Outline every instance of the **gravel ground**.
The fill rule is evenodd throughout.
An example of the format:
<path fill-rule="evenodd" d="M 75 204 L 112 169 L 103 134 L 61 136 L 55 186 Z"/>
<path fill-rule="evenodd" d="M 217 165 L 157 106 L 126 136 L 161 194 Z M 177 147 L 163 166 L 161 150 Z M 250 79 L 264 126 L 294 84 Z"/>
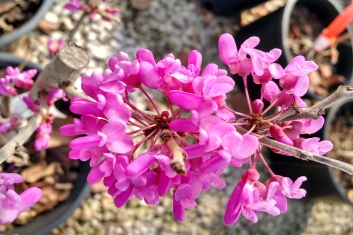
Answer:
<path fill-rule="evenodd" d="M 169 234 L 182 234 L 199 235 L 217 234 L 221 235 L 230 234 L 303 234 L 307 235 L 312 234 L 353 234 L 353 208 L 347 204 L 318 201 L 313 202 L 303 201 L 289 201 L 287 213 L 274 217 L 263 213 L 259 213 L 259 222 L 255 224 L 241 217 L 234 226 L 226 226 L 223 222 L 223 215 L 228 198 L 243 172 L 242 169 L 228 168 L 223 175 L 227 185 L 224 189 L 218 190 L 212 189 L 208 192 L 203 192 L 197 201 L 198 205 L 195 209 L 188 211 L 185 222 L 181 223 L 175 221 L 171 212 L 171 197 L 167 196 L 161 199 L 161 204 L 157 206 L 149 206 L 135 199 L 131 200 L 125 207 L 117 210 L 112 199 L 101 184 L 94 186 L 91 194 L 65 223 L 52 231 L 51 235 L 58 234 L 72 235 L 77 234 Z M 235 19 L 222 19 L 205 14 L 194 2 L 183 0 L 153 0 L 150 9 L 143 11 L 132 10 L 128 0 L 120 0 L 118 4 L 124 24 L 122 25 L 108 23 L 97 17 L 90 26 L 87 20 L 76 38 L 76 43 L 87 48 L 92 58 L 88 68 L 84 72 L 89 74 L 94 70 L 102 71 L 106 66 L 107 59 L 122 50 L 128 53 L 130 58 L 134 58 L 135 51 L 141 47 L 150 48 L 158 60 L 170 52 L 185 59 L 185 52 L 195 48 L 203 54 L 204 64 L 211 62 L 221 65 L 217 52 L 217 40 L 219 35 L 225 32 L 234 33 L 238 27 Z M 67 1 L 55 0 L 55 4 L 45 17 L 48 22 L 63 24 L 60 30 L 53 31 L 49 35 L 55 38 L 65 37 L 65 30 L 72 28 L 74 22 L 78 20 L 80 14 L 63 10 L 63 4 Z M 34 60 L 45 64 L 49 60 L 39 54 Z M 263 166 L 259 168 L 264 180 L 268 177 Z M 40 35 L 38 39 L 45 41 L 47 35 Z M 44 55 L 46 48 L 40 47 Z"/>

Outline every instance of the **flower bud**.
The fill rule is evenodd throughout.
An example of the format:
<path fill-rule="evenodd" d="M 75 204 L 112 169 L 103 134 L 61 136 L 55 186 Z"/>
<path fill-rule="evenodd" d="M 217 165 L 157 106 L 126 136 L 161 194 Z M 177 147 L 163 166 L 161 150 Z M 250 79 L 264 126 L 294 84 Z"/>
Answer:
<path fill-rule="evenodd" d="M 258 99 L 256 99 L 252 104 L 252 106 L 254 113 L 259 114 L 261 113 L 264 107 L 264 104 L 262 100 Z"/>
<path fill-rule="evenodd" d="M 285 144 L 290 145 L 288 146 L 293 146 L 293 143 L 291 139 L 285 134 L 280 126 L 276 125 L 271 125 L 269 129 L 270 135 L 276 140 Z"/>

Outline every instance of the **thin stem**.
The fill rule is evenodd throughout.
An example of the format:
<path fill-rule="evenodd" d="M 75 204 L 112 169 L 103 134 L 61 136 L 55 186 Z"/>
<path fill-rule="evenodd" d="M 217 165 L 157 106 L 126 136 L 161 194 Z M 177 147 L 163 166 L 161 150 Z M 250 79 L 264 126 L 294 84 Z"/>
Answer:
<path fill-rule="evenodd" d="M 247 99 L 248 105 L 250 112 L 251 115 L 253 112 L 251 102 L 249 95 L 247 83 L 247 76 L 243 76 L 243 79 L 245 92 Z"/>
<path fill-rule="evenodd" d="M 269 122 L 276 119 L 278 117 L 283 113 L 283 109 L 281 109 L 280 112 L 279 112 L 273 116 L 268 119 L 264 119 Z"/>
<path fill-rule="evenodd" d="M 249 118 L 251 118 L 251 116 L 246 114 L 235 111 L 226 106 L 225 105 L 225 109 L 237 115 Z"/>
<path fill-rule="evenodd" d="M 133 116 L 135 115 L 131 115 L 131 118 L 138 122 L 144 126 L 148 126 L 150 124 L 146 124 L 145 121 L 144 123 L 142 119 L 141 121 L 138 117 Z M 136 115 L 139 115 L 137 112 Z M 144 117 L 139 116 L 142 118 Z"/>
<path fill-rule="evenodd" d="M 151 150 L 155 145 L 160 137 L 162 130 L 163 129 L 159 129 L 159 130 L 154 139 L 153 142 L 152 141 L 149 149 Z"/>
<path fill-rule="evenodd" d="M 157 132 L 157 128 L 156 130 L 152 131 L 149 135 L 144 138 L 138 143 L 136 144 L 132 152 L 132 154 L 139 148 L 141 144 L 147 140 Z"/>
<path fill-rule="evenodd" d="M 174 112 L 172 104 L 169 98 L 167 98 L 168 103 L 170 111 L 171 111 L 171 116 L 173 117 L 174 116 Z"/>
<path fill-rule="evenodd" d="M 133 139 L 140 136 L 144 135 L 144 133 L 140 133 L 134 136 L 130 136 L 131 139 Z"/>
<path fill-rule="evenodd" d="M 144 127 L 130 121 L 126 122 L 129 124 L 127 125 L 135 126 L 140 128 L 144 128 Z"/>
<path fill-rule="evenodd" d="M 263 115 L 266 113 L 275 105 L 279 98 L 277 98 L 272 102 L 271 103 L 269 106 L 270 107 L 268 107 L 260 114 Z"/>
<path fill-rule="evenodd" d="M 171 119 L 174 119 L 177 118 L 177 117 L 180 118 L 180 116 L 182 112 L 182 109 L 180 107 L 177 113 L 175 113 L 175 115 L 172 115 L 172 118 Z M 179 117 L 178 117 L 179 116 Z"/>
<path fill-rule="evenodd" d="M 125 98 L 124 100 L 127 105 L 137 113 L 135 114 L 140 114 L 138 115 L 144 118 L 152 120 L 150 121 L 154 121 L 154 119 L 152 117 L 136 108 L 129 100 Z"/>
<path fill-rule="evenodd" d="M 0 149 L 0 164 L 4 162 L 5 160 L 16 152 L 17 147 L 18 147 L 24 144 L 34 132 L 38 126 L 39 126 L 43 119 L 43 117 L 39 114 L 35 114 L 29 121 L 27 125 L 19 130 L 18 134 L 14 136 L 11 140 Z"/>
<path fill-rule="evenodd" d="M 353 166 L 349 164 L 333 159 L 315 154 L 293 147 L 284 144 L 274 140 L 264 137 L 260 138 L 259 138 L 259 142 L 264 145 L 268 147 L 283 151 L 292 155 L 297 158 L 304 160 L 309 160 L 313 161 L 329 166 L 336 168 L 345 172 L 351 175 L 353 175 Z M 248 131 L 247 130 L 237 125 L 236 129 L 240 134 L 244 134 Z M 254 136 L 258 137 L 260 136 L 259 135 L 252 133 Z"/>
<path fill-rule="evenodd" d="M 236 126 L 248 125 L 250 123 L 231 123 L 231 125 Z"/>
<path fill-rule="evenodd" d="M 73 30 L 71 32 L 70 30 L 69 36 L 68 43 L 73 41 L 74 37 L 77 32 L 79 28 L 83 22 L 86 16 L 89 14 L 87 10 L 84 10 L 81 15 L 80 19 L 79 20 L 76 24 Z"/>
<path fill-rule="evenodd" d="M 187 157 L 187 155 L 185 151 L 177 144 L 170 130 L 164 129 L 162 132 L 161 137 L 162 141 L 166 144 L 172 153 L 173 157 L 173 159 L 170 164 L 170 165 L 173 170 L 179 174 L 185 175 L 186 173 L 186 169 L 185 164 L 184 162 Z"/>
<path fill-rule="evenodd" d="M 141 85 L 139 88 L 142 92 L 147 98 L 150 102 L 154 108 L 158 115 L 160 115 L 160 113 L 156 105 L 148 94 L 143 88 Z"/>
<path fill-rule="evenodd" d="M 194 135 L 194 134 L 189 133 L 185 133 L 185 135 L 189 136 L 197 140 L 199 139 L 199 137 Z"/>
<path fill-rule="evenodd" d="M 250 134 L 256 127 L 256 125 L 252 125 L 252 126 L 245 135 Z"/>
<path fill-rule="evenodd" d="M 157 125 L 156 124 L 152 124 L 152 125 L 147 126 L 134 131 L 129 132 L 125 133 L 129 135 L 134 134 L 138 132 L 143 131 L 145 130 L 153 127 Z"/>
<path fill-rule="evenodd" d="M 188 144 L 185 140 L 174 131 L 171 132 L 179 139 L 179 140 L 183 146 L 187 146 Z"/>
<path fill-rule="evenodd" d="M 288 116 L 280 120 L 281 121 L 288 121 L 300 119 L 316 119 L 323 114 L 324 114 L 325 110 L 325 109 L 329 107 L 340 99 L 353 97 L 353 87 L 351 86 L 339 86 L 336 91 L 329 96 L 323 100 L 317 103 L 311 107 L 303 110 L 299 113 L 295 113 L 294 115 Z"/>
<path fill-rule="evenodd" d="M 271 176 L 276 176 L 273 172 L 269 166 L 261 153 L 259 155 L 261 158 L 265 166 L 269 172 Z"/>

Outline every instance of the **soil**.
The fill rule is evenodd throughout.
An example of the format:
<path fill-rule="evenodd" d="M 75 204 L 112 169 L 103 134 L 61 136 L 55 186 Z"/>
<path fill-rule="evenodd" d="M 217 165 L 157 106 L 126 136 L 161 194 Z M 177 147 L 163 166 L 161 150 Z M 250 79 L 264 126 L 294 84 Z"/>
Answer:
<path fill-rule="evenodd" d="M 36 133 L 34 133 L 30 139 L 20 151 L 18 154 L 12 156 L 3 163 L 0 167 L 0 172 L 19 173 L 23 178 L 23 182 L 19 184 L 14 184 L 15 190 L 19 194 L 30 187 L 37 187 L 41 189 L 43 194 L 40 200 L 29 209 L 19 215 L 17 219 L 12 223 L 5 224 L 0 226 L 0 233 L 11 229 L 18 226 L 24 225 L 53 209 L 70 196 L 71 191 L 78 176 L 78 171 L 80 166 L 80 162 L 69 159 L 68 156 L 70 149 L 68 145 L 72 138 L 64 137 L 59 133 L 59 127 L 65 124 L 73 122 L 73 118 L 66 109 L 67 119 L 55 118 L 52 125 L 53 129 L 49 143 L 49 149 L 36 152 L 33 147 Z M 6 73 L 5 69 L 0 69 L 0 77 L 4 77 Z M 0 148 L 6 141 L 6 139 L 0 139 Z M 66 108 L 68 102 L 60 101 Z M 18 88 L 18 93 L 22 93 Z"/>
<path fill-rule="evenodd" d="M 53 209 L 61 202 L 66 200 L 69 196 L 73 187 L 74 183 L 78 176 L 79 161 L 74 161 L 68 158 L 69 146 L 62 146 L 49 149 L 45 151 L 46 156 L 42 156 L 44 152 L 34 152 L 31 148 L 32 143 L 25 146 L 29 153 L 27 157 L 25 153 L 11 157 L 2 165 L 4 172 L 18 173 L 24 178 L 23 182 L 19 184 L 15 184 L 15 191 L 19 194 L 29 187 L 37 187 L 41 189 L 43 194 L 40 200 L 29 209 L 24 212 L 13 222 L 0 227 L 0 232 L 5 231 L 17 226 L 24 225 Z"/>
<path fill-rule="evenodd" d="M 319 53 L 314 54 L 311 50 L 313 43 L 325 27 L 320 21 L 315 13 L 311 12 L 306 8 L 302 6 L 295 6 L 292 13 L 290 21 L 289 46 L 294 56 L 298 55 L 302 55 L 306 56 L 307 60 L 312 60 L 319 66 L 318 70 L 309 74 L 310 81 L 309 92 L 315 93 L 321 96 L 325 96 L 334 91 L 337 87 L 345 82 L 345 77 L 337 74 L 335 74 L 335 66 L 338 56 L 338 52 L 335 47 L 327 49 Z"/>
<path fill-rule="evenodd" d="M 39 8 L 40 3 L 41 5 L 41 0 L 22 0 L 18 1 L 10 0 L 0 0 L 0 36 L 10 33 L 20 27 L 30 19 L 36 12 Z"/>
<path fill-rule="evenodd" d="M 334 147 L 332 151 L 328 153 L 328 156 L 335 159 L 351 164 L 353 164 L 353 106 L 352 101 L 342 106 L 333 119 L 331 129 L 329 133 L 329 138 L 332 143 Z M 353 177 L 350 175 L 339 170 L 334 169 L 334 173 L 336 180 L 346 192 L 349 199 L 353 202 Z"/>

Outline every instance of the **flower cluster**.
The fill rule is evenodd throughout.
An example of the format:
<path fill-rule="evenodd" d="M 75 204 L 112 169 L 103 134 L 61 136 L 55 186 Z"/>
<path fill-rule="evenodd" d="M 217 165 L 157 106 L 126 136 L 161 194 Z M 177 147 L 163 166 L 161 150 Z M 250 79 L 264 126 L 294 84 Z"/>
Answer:
<path fill-rule="evenodd" d="M 70 3 L 66 3 L 64 7 L 68 10 L 73 11 L 85 11 L 89 12 L 90 16 L 90 20 L 94 19 L 97 13 L 102 15 L 102 18 L 107 21 L 110 22 L 113 15 L 121 13 L 119 12 L 121 11 L 117 8 L 112 8 L 108 7 L 103 10 L 105 11 L 99 11 L 98 6 L 99 8 L 97 1 L 93 0 L 91 4 L 87 4 L 79 1 L 80 0 L 70 0 Z"/>
<path fill-rule="evenodd" d="M 15 192 L 13 186 L 14 183 L 19 183 L 23 181 L 22 177 L 20 175 L 13 173 L 0 173 L 0 225 L 14 221 L 18 215 L 30 207 L 34 204 L 38 202 L 42 195 L 42 191 L 36 187 L 32 187 L 23 191 L 20 195 Z"/>
<path fill-rule="evenodd" d="M 275 216 L 286 211 L 286 198 L 298 199 L 304 197 L 306 192 L 299 187 L 306 178 L 302 176 L 293 183 L 289 178 L 277 175 L 268 168 L 271 176 L 265 184 L 259 182 L 259 174 L 256 169 L 256 161 L 263 161 L 267 165 L 261 153 L 262 146 L 258 139 L 264 136 L 271 137 L 279 142 L 315 153 L 324 154 L 332 148 L 332 144 L 327 141 L 319 142 L 318 138 L 304 139 L 299 135 L 313 133 L 322 127 L 324 119 L 280 122 L 275 122 L 285 110 L 296 104 L 302 108 L 306 105 L 301 99 L 308 87 L 308 73 L 318 68 L 313 62 L 305 61 L 303 57 L 295 57 L 285 69 L 273 62 L 282 54 L 278 48 L 266 53 L 253 48 L 260 42 L 258 38 L 252 37 L 243 43 L 238 52 L 233 36 L 224 33 L 219 40 L 219 52 L 221 60 L 229 66 L 230 72 L 242 76 L 246 87 L 248 75 L 252 75 L 255 83 L 263 85 L 262 91 L 258 99 L 252 102 L 247 95 L 250 113 L 246 114 L 231 110 L 226 103 L 226 94 L 232 90 L 235 84 L 225 70 L 219 69 L 216 64 L 209 64 L 201 71 L 202 55 L 195 50 L 190 52 L 187 65 L 183 66 L 171 53 L 156 63 L 151 50 L 139 49 L 136 54 L 136 60 L 130 60 L 126 53 L 121 52 L 108 61 L 108 69 L 101 74 L 97 72 L 82 77 L 82 89 L 91 99 L 74 97 L 71 101 L 70 110 L 82 117 L 74 119 L 74 123 L 62 126 L 60 130 L 63 135 L 70 136 L 81 135 L 70 143 L 70 158 L 85 161 L 89 160 L 92 168 L 87 180 L 93 185 L 102 179 L 117 207 L 121 207 L 134 196 L 148 204 L 156 205 L 171 189 L 173 193 L 173 215 L 179 222 L 185 219 L 185 210 L 197 206 L 196 199 L 203 190 L 208 191 L 210 187 L 221 188 L 225 187 L 225 182 L 220 176 L 228 165 L 238 168 L 244 165 L 249 168 L 235 188 L 229 200 L 224 219 L 228 225 L 235 223 L 241 213 L 249 220 L 256 222 L 259 210 Z M 141 110 L 134 104 L 131 94 L 138 91 L 147 98 L 152 111 Z M 159 90 L 164 96 L 167 106 L 163 109 L 150 96 L 147 90 Z M 271 107 L 277 107 L 278 111 L 275 115 L 265 116 Z M 264 99 L 271 103 L 264 111 Z M 244 128 L 247 132 L 242 134 L 236 128 Z M 282 91 L 272 79 L 277 79 Z"/>
<path fill-rule="evenodd" d="M 43 116 L 43 120 L 39 127 L 36 130 L 37 133 L 34 147 L 36 151 L 48 148 L 48 143 L 52 129 L 51 124 L 53 121 L 53 116 L 51 113 L 43 112 L 40 108 L 41 103 L 48 107 L 52 106 L 56 100 L 61 99 L 66 100 L 64 90 L 57 88 L 53 88 L 46 96 L 33 100 L 30 92 L 34 83 L 33 79 L 37 73 L 37 69 L 31 69 L 26 71 L 20 72 L 19 68 L 14 68 L 9 65 L 6 69 L 7 74 L 4 78 L 0 78 L 0 95 L 14 97 L 19 96 L 18 91 L 19 90 L 28 92 L 20 96 L 23 101 L 32 112 L 41 114 Z M 17 132 L 21 125 L 21 114 L 27 110 L 17 110 L 17 113 L 13 116 L 6 119 L 0 119 L 0 134 L 7 136 L 12 132 Z"/>

